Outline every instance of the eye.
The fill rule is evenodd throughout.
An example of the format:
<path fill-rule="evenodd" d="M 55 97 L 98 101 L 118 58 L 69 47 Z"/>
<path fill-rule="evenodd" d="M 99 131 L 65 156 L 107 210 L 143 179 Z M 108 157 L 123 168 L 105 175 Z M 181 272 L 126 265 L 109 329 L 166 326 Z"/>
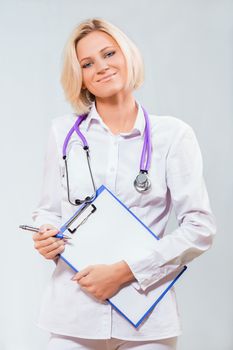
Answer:
<path fill-rule="evenodd" d="M 83 68 L 89 68 L 91 65 L 90 61 L 89 63 L 85 63 L 82 67 Z"/>
<path fill-rule="evenodd" d="M 110 57 L 114 55 L 115 53 L 115 51 L 111 51 L 107 53 L 103 56 L 106 57 Z"/>

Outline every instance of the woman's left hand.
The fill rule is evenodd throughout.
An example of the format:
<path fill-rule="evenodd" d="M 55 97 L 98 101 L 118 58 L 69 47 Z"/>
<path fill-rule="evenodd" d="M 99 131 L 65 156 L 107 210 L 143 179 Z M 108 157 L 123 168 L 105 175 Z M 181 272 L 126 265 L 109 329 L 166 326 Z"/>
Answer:
<path fill-rule="evenodd" d="M 73 281 L 77 281 L 83 290 L 89 293 L 97 299 L 103 301 L 115 295 L 122 285 L 125 283 L 135 280 L 134 276 L 131 271 L 128 265 L 123 260 L 114 264 L 108 265 L 105 264 L 91 265 L 80 271 L 72 278 Z"/>

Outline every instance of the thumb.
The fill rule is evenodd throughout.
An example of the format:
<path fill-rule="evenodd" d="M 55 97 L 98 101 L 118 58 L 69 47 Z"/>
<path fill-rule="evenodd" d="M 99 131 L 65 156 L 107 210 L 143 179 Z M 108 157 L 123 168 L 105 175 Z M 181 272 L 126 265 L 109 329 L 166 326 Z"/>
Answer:
<path fill-rule="evenodd" d="M 92 267 L 90 266 L 87 267 L 77 273 L 76 274 L 76 275 L 72 277 L 72 280 L 77 281 L 78 281 L 82 278 L 86 276 L 90 273 Z"/>

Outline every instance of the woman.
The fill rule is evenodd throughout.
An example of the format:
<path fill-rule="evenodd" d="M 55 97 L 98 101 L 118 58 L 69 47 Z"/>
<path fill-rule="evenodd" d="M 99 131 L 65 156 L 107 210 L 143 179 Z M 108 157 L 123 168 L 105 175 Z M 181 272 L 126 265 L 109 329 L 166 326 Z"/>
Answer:
<path fill-rule="evenodd" d="M 39 321 L 39 326 L 51 332 L 48 349 L 107 349 L 168 350 L 176 348 L 177 338 L 181 332 L 174 290 L 173 287 L 138 329 L 132 326 L 104 300 L 111 297 L 127 282 L 132 282 L 136 288 L 144 291 L 167 274 L 177 270 L 208 249 L 212 243 L 215 227 L 202 174 L 202 160 L 200 150 L 193 131 L 185 122 L 173 117 L 161 117 L 149 115 L 152 145 L 151 165 L 149 170 L 150 186 L 146 191 L 137 191 L 133 185 L 139 168 L 141 152 L 144 140 L 145 122 L 142 106 L 134 98 L 133 91 L 143 83 L 143 63 L 138 50 L 126 35 L 112 24 L 100 19 L 91 19 L 82 23 L 74 30 L 65 48 L 62 84 L 67 98 L 74 108 L 76 113 L 54 119 L 51 129 L 45 165 L 44 184 L 40 204 L 33 214 L 36 224 L 40 226 L 40 232 L 34 235 L 35 247 L 46 259 L 54 259 L 56 267 L 42 303 Z M 80 125 L 80 130 L 88 140 L 94 179 L 97 187 L 104 184 L 149 227 L 160 237 L 159 245 L 133 260 L 122 260 L 110 265 L 100 265 L 88 266 L 75 275 L 72 271 L 59 257 L 65 248 L 66 241 L 54 237 L 60 225 L 64 222 L 77 210 L 77 206 L 71 204 L 67 196 L 67 185 L 62 150 L 64 139 L 79 115 L 85 113 L 89 115 Z M 92 191 L 92 187 L 85 156 L 80 140 L 74 132 L 68 145 L 69 160 L 70 200 L 74 202 L 75 198 L 86 198 Z M 165 227 L 173 204 L 179 227 L 170 234 L 164 236 Z"/>

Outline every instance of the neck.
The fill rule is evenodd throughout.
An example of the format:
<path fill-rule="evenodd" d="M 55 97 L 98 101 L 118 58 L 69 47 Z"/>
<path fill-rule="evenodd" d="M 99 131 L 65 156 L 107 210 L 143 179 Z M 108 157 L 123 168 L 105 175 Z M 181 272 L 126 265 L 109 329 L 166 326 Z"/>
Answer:
<path fill-rule="evenodd" d="M 131 94 L 113 96 L 109 98 L 105 99 L 96 97 L 96 103 L 95 101 L 97 111 L 106 125 L 109 127 L 112 133 L 116 134 L 120 132 L 127 132 L 131 131 L 134 125 L 136 119 L 138 108 L 134 96 L 130 93 Z"/>

